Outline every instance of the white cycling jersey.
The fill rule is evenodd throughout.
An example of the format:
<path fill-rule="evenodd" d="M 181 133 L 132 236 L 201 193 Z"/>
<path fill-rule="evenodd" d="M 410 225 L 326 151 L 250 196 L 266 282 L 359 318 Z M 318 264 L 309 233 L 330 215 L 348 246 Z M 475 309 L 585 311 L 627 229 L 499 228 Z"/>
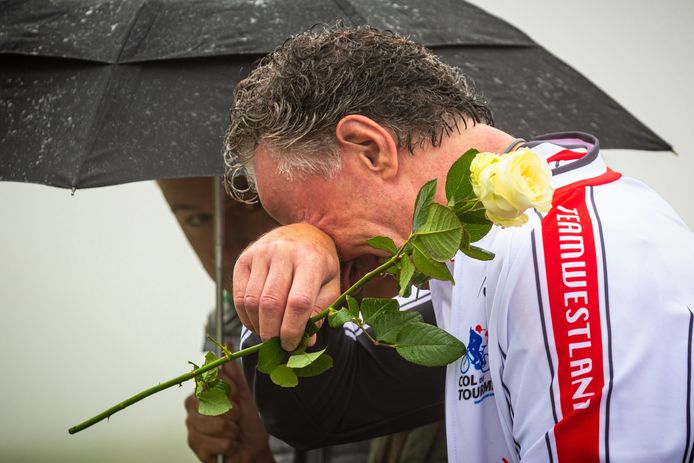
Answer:
<path fill-rule="evenodd" d="M 446 391 L 447 439 L 451 462 L 691 462 L 694 456 L 692 441 L 692 333 L 694 318 L 694 235 L 666 202 L 644 184 L 609 170 L 600 156 L 597 139 L 582 133 L 550 134 L 525 145 L 547 158 L 552 168 L 555 191 L 552 210 L 543 216 L 533 211 L 527 225 L 517 228 L 495 228 L 477 244 L 497 254 L 491 262 L 476 261 L 459 253 L 450 265 L 457 285 L 437 281 L 430 283 L 438 324 L 468 344 L 468 354 L 447 368 Z"/>

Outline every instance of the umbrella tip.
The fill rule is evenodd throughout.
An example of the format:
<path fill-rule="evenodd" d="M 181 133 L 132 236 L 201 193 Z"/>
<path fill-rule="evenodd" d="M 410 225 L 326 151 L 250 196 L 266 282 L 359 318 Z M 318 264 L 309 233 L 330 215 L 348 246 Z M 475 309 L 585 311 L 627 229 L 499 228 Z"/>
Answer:
<path fill-rule="evenodd" d="M 76 187 L 73 186 L 71 189 L 71 196 L 74 196 L 76 191 Z"/>

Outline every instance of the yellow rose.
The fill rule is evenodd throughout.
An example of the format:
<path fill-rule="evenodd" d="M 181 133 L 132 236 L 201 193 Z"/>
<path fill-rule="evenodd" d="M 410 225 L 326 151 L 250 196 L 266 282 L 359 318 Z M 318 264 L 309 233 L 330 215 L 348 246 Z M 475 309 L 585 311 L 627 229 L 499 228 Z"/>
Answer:
<path fill-rule="evenodd" d="M 496 154 L 488 152 L 483 152 L 476 155 L 471 164 L 471 173 L 470 180 L 475 194 L 479 199 L 482 194 L 482 185 L 487 183 L 487 175 L 491 172 L 487 168 L 499 161 L 499 156 Z"/>
<path fill-rule="evenodd" d="M 546 160 L 527 148 L 522 148 L 514 152 L 498 155 L 491 153 L 480 153 L 476 156 L 471 165 L 471 181 L 475 194 L 485 207 L 487 217 L 494 223 L 503 227 L 519 226 L 527 222 L 526 209 L 534 208 L 545 213 L 550 210 L 553 190 L 550 184 L 551 172 Z"/>

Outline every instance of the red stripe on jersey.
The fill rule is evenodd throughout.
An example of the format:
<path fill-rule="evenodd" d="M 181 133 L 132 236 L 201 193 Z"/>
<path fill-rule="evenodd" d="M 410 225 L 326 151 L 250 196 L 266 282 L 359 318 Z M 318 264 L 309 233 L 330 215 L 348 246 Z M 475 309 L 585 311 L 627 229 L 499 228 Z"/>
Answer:
<path fill-rule="evenodd" d="M 583 187 L 588 186 L 596 186 L 612 182 L 621 178 L 622 174 L 611 169 L 607 168 L 606 172 L 598 176 L 577 181 L 556 189 L 553 195 L 553 205 L 561 204 L 565 197 L 574 193 L 578 190 L 583 190 Z"/>
<path fill-rule="evenodd" d="M 557 377 L 562 418 L 554 429 L 558 461 L 563 462 L 598 462 L 600 446 L 600 410 L 601 392 L 604 384 L 603 369 L 603 354 L 597 257 L 593 227 L 586 205 L 585 188 L 575 188 L 571 191 L 565 190 L 554 197 L 554 207 L 542 221 L 542 231 L 548 294 L 557 360 Z"/>
<path fill-rule="evenodd" d="M 552 162 L 572 160 L 576 160 L 586 156 L 587 152 L 578 152 L 566 149 L 556 153 L 547 159 L 547 163 Z"/>

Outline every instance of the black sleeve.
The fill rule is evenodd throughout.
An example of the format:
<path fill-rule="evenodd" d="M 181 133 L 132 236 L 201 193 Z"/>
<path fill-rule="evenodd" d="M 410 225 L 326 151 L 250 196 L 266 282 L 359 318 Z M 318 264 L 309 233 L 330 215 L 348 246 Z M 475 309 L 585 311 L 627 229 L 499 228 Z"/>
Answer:
<path fill-rule="evenodd" d="M 300 378 L 297 388 L 282 388 L 273 384 L 268 375 L 256 371 L 257 354 L 243 358 L 245 375 L 254 393 L 261 415 L 270 433 L 297 448 L 307 449 L 363 440 L 404 430 L 442 420 L 444 416 L 444 395 L 445 367 L 430 368 L 414 365 L 401 358 L 393 348 L 374 346 L 366 336 L 349 328 L 337 329 L 328 328 L 326 323 L 318 334 L 318 341 L 311 351 L 325 347 L 334 360 L 334 367 L 321 375 L 313 378 Z M 427 323 L 436 324 L 430 299 L 416 302 L 411 310 L 419 310 Z M 242 342 L 244 348 L 258 343 L 259 339 L 250 334 Z"/>

